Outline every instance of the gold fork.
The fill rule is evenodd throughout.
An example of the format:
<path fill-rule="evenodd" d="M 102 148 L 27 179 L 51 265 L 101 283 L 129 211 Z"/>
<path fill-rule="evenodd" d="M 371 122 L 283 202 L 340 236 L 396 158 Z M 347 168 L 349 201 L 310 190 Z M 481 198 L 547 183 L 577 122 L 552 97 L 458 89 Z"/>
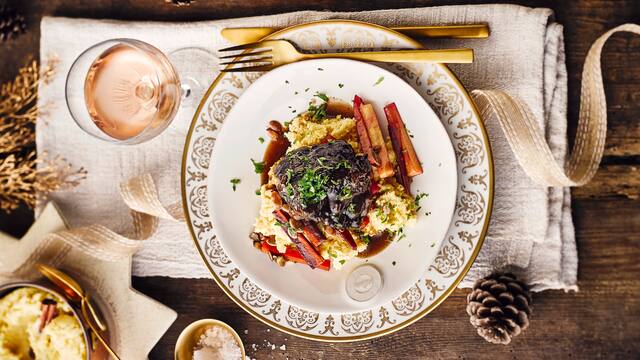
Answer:
<path fill-rule="evenodd" d="M 232 61 L 221 63 L 220 66 L 227 66 L 220 71 L 227 72 L 267 71 L 282 65 L 304 60 L 327 58 L 340 58 L 376 62 L 396 62 L 400 63 L 415 62 L 450 63 L 473 63 L 473 49 L 421 50 L 401 50 L 335 53 L 303 53 L 297 50 L 293 44 L 285 40 L 268 40 L 230 47 L 218 50 L 222 52 L 231 51 L 248 50 L 249 52 L 219 57 L 222 59 L 233 59 Z M 239 67 L 233 68 L 232 65 L 248 64 L 252 66 Z M 249 50 L 258 50 L 252 52 Z"/>

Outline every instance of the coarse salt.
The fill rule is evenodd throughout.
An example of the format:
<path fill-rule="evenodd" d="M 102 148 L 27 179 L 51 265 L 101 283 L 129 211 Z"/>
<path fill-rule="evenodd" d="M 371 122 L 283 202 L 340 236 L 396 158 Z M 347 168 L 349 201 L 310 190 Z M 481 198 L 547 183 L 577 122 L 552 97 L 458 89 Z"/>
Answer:
<path fill-rule="evenodd" d="M 239 345 L 232 333 L 220 326 L 212 326 L 205 330 L 194 349 L 193 360 L 242 360 L 242 353 Z"/>

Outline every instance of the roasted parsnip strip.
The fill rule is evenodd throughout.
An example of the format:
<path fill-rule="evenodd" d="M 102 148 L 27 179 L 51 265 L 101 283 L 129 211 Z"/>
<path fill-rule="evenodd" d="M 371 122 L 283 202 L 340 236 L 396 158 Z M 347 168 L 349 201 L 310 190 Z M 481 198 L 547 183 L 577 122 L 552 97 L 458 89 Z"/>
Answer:
<path fill-rule="evenodd" d="M 386 178 L 394 175 L 394 170 L 389 158 L 384 138 L 381 130 L 380 125 L 372 105 L 370 104 L 364 104 L 359 107 L 361 113 L 368 131 L 373 151 L 377 154 L 380 164 L 376 169 L 377 173 L 380 178 Z"/>
<path fill-rule="evenodd" d="M 400 134 L 400 141 L 402 149 L 402 153 L 407 171 L 407 176 L 412 177 L 423 173 L 423 169 L 417 156 L 410 138 L 395 103 L 387 104 L 384 109 L 389 126 L 394 128 Z"/>
<path fill-rule="evenodd" d="M 353 109 L 354 117 L 356 121 L 356 128 L 358 136 L 359 142 L 363 152 L 367 155 L 369 162 L 372 166 L 377 167 L 381 165 L 376 153 L 373 150 L 368 131 L 366 126 L 362 115 L 360 111 L 360 107 L 362 104 L 362 100 L 357 94 L 354 98 L 354 105 Z"/>

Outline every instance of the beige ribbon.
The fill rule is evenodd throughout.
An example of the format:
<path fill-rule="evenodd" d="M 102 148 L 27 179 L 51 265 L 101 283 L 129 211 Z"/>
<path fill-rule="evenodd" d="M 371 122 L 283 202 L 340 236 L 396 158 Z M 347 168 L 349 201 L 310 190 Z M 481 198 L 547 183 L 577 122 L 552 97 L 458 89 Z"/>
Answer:
<path fill-rule="evenodd" d="M 539 184 L 552 187 L 580 186 L 589 182 L 595 174 L 602 159 L 606 137 L 607 121 L 607 109 L 601 71 L 601 53 L 604 45 L 610 36 L 617 32 L 628 32 L 640 34 L 640 26 L 633 24 L 625 24 L 610 30 L 604 34 L 593 43 L 586 57 L 582 75 L 579 121 L 574 146 L 568 163 L 564 166 L 556 162 L 537 121 L 528 106 L 522 101 L 498 90 L 473 90 L 472 95 L 479 108 L 484 121 L 498 121 L 512 150 L 522 167 L 529 177 Z"/>
<path fill-rule="evenodd" d="M 556 162 L 534 115 L 524 102 L 502 91 L 494 90 L 474 90 L 472 95 L 478 106 L 485 121 L 498 121 L 516 157 L 526 173 L 536 182 L 545 186 L 582 186 L 594 176 L 602 157 L 606 135 L 607 114 L 605 95 L 602 80 L 600 58 L 604 44 L 611 35 L 617 32 L 631 32 L 640 35 L 640 25 L 626 24 L 610 30 L 596 40 L 589 50 L 584 65 L 578 128 L 574 147 L 566 168 Z M 156 231 L 159 219 L 184 220 L 179 203 L 165 208 L 160 201 L 152 178 L 149 174 L 131 179 L 120 186 L 121 196 L 132 212 L 134 234 L 124 236 L 116 233 L 101 225 L 94 225 L 57 232 L 49 235 L 36 247 L 27 260 L 12 269 L 0 266 L 0 273 L 8 271 L 14 274 L 27 270 L 48 251 L 56 250 L 49 258 L 53 263 L 62 258 L 70 246 L 80 249 L 87 254 L 105 260 L 115 260 L 134 253 L 141 247 L 141 241 L 147 239 Z"/>

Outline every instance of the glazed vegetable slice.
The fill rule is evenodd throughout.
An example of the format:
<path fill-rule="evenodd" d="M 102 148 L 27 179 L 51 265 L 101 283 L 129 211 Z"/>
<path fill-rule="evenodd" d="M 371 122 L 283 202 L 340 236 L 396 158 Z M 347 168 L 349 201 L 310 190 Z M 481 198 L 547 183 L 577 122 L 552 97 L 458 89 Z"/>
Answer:
<path fill-rule="evenodd" d="M 342 239 L 348 243 L 353 250 L 357 250 L 357 245 L 351 234 L 348 229 L 345 229 L 341 230 L 336 230 L 336 232 Z"/>
<path fill-rule="evenodd" d="M 284 254 L 285 259 L 289 261 L 300 263 L 307 264 L 307 262 L 304 258 L 300 252 L 290 247 L 289 246 Z M 330 260 L 325 260 L 315 268 L 327 271 L 330 269 Z"/>
<path fill-rule="evenodd" d="M 376 115 L 372 105 L 370 104 L 362 104 L 359 109 L 361 113 L 368 131 L 372 147 L 372 148 L 380 162 L 380 166 L 376 168 L 377 173 L 380 178 L 386 178 L 394 175 L 394 171 L 393 166 L 389 158 L 384 138 Z"/>
<path fill-rule="evenodd" d="M 411 180 L 407 173 L 406 164 L 402 155 L 402 147 L 399 130 L 397 127 L 393 127 L 389 124 L 388 130 L 391 141 L 394 151 L 396 155 L 396 160 L 398 167 L 398 173 L 396 174 L 398 182 L 403 186 L 406 193 L 411 194 L 410 189 Z"/>
<path fill-rule="evenodd" d="M 271 245 L 266 241 L 262 241 L 261 246 L 261 250 L 265 253 L 269 253 L 273 255 L 284 256 L 286 260 L 298 263 L 307 264 L 307 262 L 298 250 L 288 247 L 284 253 L 279 252 L 275 246 Z M 321 269 L 327 271 L 330 269 L 330 260 L 325 260 L 315 268 Z"/>
<path fill-rule="evenodd" d="M 326 238 L 317 226 L 313 222 L 309 222 L 305 224 L 303 229 L 303 233 L 312 245 L 317 248 Z"/>
<path fill-rule="evenodd" d="M 292 239 L 298 250 L 304 259 L 311 268 L 315 268 L 321 265 L 325 260 L 310 243 L 305 237 L 302 233 L 298 233 L 296 238 Z"/>
<path fill-rule="evenodd" d="M 354 117 L 356 121 L 356 128 L 358 135 L 359 142 L 363 152 L 366 154 L 370 164 L 375 167 L 379 166 L 380 164 L 376 154 L 373 150 L 368 131 L 366 126 L 362 115 L 360 111 L 360 107 L 362 104 L 362 100 L 357 94 L 354 98 L 354 104 L 353 111 Z"/>
<path fill-rule="evenodd" d="M 400 115 L 395 102 L 387 105 L 384 109 L 387 119 L 389 127 L 394 129 L 394 132 L 398 132 L 401 146 L 401 156 L 403 157 L 408 177 L 411 177 L 419 175 L 423 173 L 423 169 L 417 156 L 410 138 L 407 132 L 406 127 Z"/>

